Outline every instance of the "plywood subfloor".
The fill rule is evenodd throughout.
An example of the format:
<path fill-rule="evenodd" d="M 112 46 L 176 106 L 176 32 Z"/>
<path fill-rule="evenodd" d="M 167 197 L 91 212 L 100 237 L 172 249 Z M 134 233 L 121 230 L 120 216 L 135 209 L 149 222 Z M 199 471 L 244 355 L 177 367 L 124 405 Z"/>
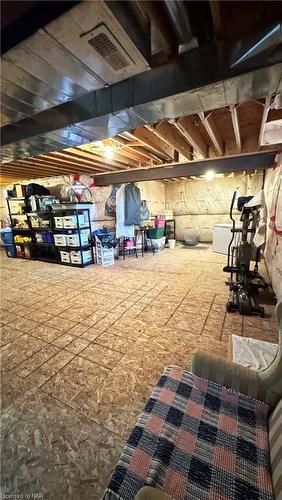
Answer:
<path fill-rule="evenodd" d="M 228 294 L 222 269 L 226 257 L 214 254 L 205 246 L 192 249 L 178 248 L 142 258 L 131 258 L 117 262 L 112 268 L 88 267 L 83 270 L 37 262 L 8 259 L 2 255 L 2 382 L 2 472 L 3 494 L 39 494 L 43 499 L 99 499 L 129 432 L 165 365 L 172 363 L 188 367 L 194 350 L 201 349 L 227 357 L 231 333 L 273 341 L 278 340 L 274 316 L 274 306 L 267 306 L 267 318 L 263 319 L 241 317 L 225 313 L 225 304 Z"/>

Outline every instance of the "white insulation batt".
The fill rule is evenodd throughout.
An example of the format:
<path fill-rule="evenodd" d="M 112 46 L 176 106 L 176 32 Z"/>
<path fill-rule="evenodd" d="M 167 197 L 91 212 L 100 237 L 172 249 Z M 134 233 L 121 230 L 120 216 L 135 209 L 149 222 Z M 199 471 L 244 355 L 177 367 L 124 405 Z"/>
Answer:
<path fill-rule="evenodd" d="M 210 182 L 200 179 L 180 182 L 166 185 L 166 209 L 173 210 L 176 221 L 176 239 L 180 240 L 184 240 L 184 233 L 188 232 L 198 235 L 199 241 L 206 242 L 212 242 L 212 228 L 214 224 L 231 223 L 229 215 L 231 199 L 235 190 L 238 192 L 238 196 L 250 195 L 262 188 L 262 173 L 254 175 L 242 175 L 234 177 L 224 178 L 218 178 Z"/>
<path fill-rule="evenodd" d="M 265 256 L 266 265 L 271 279 L 273 289 L 276 295 L 278 300 L 282 300 L 282 205 L 282 153 L 280 153 L 276 168 L 267 170 L 265 182 L 265 200 L 267 208 L 267 226 Z"/>

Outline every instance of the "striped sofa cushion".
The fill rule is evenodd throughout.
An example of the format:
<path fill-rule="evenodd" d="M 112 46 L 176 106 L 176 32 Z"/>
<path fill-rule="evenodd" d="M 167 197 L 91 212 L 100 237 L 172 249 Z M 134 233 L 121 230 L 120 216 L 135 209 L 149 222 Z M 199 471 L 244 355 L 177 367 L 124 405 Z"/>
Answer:
<path fill-rule="evenodd" d="M 269 443 L 272 473 L 272 477 L 274 496 L 276 500 L 282 500 L 282 398 L 273 412 L 269 420 Z"/>

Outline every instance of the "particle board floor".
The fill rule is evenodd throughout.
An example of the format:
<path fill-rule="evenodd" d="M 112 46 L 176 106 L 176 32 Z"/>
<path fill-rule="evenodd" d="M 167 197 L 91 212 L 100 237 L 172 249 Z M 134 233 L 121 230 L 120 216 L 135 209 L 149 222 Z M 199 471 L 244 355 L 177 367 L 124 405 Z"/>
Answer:
<path fill-rule="evenodd" d="M 118 261 L 112 268 L 101 268 L 96 265 L 81 269 L 59 266 L 33 261 L 24 261 L 2 257 L 2 333 L 2 379 L 2 495 L 27 495 L 31 498 L 84 500 L 100 498 L 130 430 L 165 365 L 172 363 L 189 366 L 193 350 L 200 349 L 227 357 L 231 333 L 277 342 L 278 338 L 274 316 L 274 306 L 266 306 L 267 317 L 263 319 L 242 317 L 224 312 L 228 293 L 222 268 L 226 259 L 205 247 L 190 249 L 182 247 L 137 259 L 133 257 Z"/>

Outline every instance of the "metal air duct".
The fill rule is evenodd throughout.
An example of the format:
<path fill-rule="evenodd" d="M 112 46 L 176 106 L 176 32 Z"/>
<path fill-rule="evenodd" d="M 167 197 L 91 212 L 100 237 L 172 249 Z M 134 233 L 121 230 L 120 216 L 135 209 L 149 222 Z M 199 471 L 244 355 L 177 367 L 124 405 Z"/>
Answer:
<path fill-rule="evenodd" d="M 191 40 L 193 36 L 192 34 L 190 22 L 188 14 L 186 9 L 185 2 L 181 1 L 173 0 L 164 0 L 164 5 L 172 25 L 179 44 L 184 44 Z"/>

